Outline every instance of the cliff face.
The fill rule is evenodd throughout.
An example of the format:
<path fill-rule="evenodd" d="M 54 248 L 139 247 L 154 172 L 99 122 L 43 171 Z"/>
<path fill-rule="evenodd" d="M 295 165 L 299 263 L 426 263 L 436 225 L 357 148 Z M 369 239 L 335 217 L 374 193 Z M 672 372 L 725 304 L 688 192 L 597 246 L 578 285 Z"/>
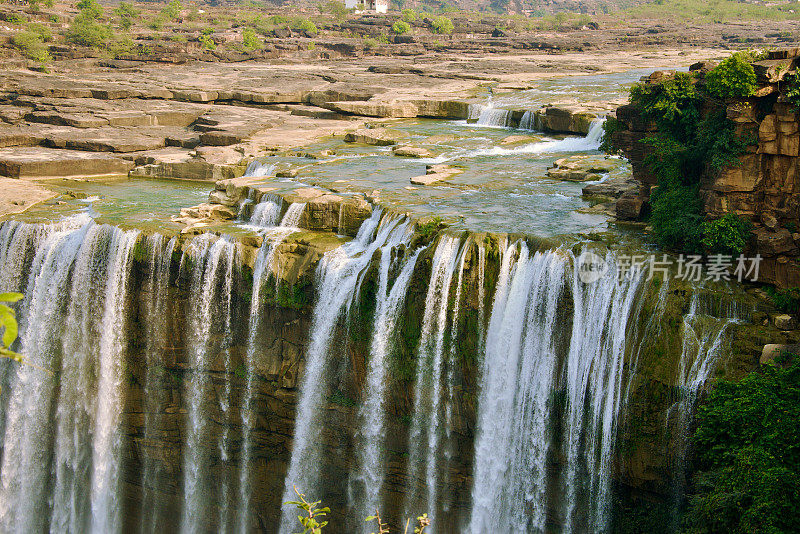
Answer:
<path fill-rule="evenodd" d="M 735 124 L 737 134 L 752 136 L 754 143 L 740 159 L 740 165 L 727 168 L 716 175 L 706 172 L 700 184 L 705 216 L 714 220 L 730 212 L 754 222 L 753 234 L 746 254 L 763 256 L 760 280 L 783 287 L 800 286 L 800 195 L 800 177 L 798 173 L 800 162 L 800 114 L 786 97 L 787 83 L 782 83 L 786 74 L 794 71 L 798 60 L 798 50 L 792 50 L 770 52 L 770 59 L 754 63 L 759 85 L 754 97 L 727 101 L 727 115 Z M 617 206 L 618 216 L 623 219 L 637 219 L 646 213 L 651 188 L 657 186 L 657 179 L 644 163 L 649 147 L 641 141 L 657 132 L 656 126 L 641 119 L 641 111 L 631 104 L 618 108 L 617 117 L 625 129 L 614 133 L 613 138 L 631 163 L 634 177 L 642 183 L 639 191 L 622 199 Z M 656 72 L 645 78 L 644 83 L 656 84 L 671 73 Z M 691 67 L 702 76 L 712 65 L 700 63 Z"/>

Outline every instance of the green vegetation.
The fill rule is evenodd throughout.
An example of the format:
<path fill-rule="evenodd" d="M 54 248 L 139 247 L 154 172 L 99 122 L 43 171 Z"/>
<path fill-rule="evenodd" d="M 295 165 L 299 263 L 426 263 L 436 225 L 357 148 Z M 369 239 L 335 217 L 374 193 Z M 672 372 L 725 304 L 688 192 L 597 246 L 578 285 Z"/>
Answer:
<path fill-rule="evenodd" d="M 787 86 L 786 96 L 796 110 L 800 110 L 800 75 L 793 73 L 785 76 L 784 80 Z"/>
<path fill-rule="evenodd" d="M 344 3 L 334 0 L 330 0 L 325 3 L 320 5 L 320 11 L 324 13 L 328 13 L 333 15 L 337 17 L 342 17 L 346 16 L 349 12 Z"/>
<path fill-rule="evenodd" d="M 95 0 L 80 0 L 76 6 L 80 11 L 79 17 L 89 19 L 97 19 L 103 16 L 103 7 Z"/>
<path fill-rule="evenodd" d="M 558 12 L 553 15 L 542 16 L 540 20 L 533 20 L 527 25 L 530 29 L 567 31 L 568 30 L 577 30 L 582 28 L 592 22 L 591 16 L 587 14 L 582 14 L 562 12 Z"/>
<path fill-rule="evenodd" d="M 328 521 L 321 520 L 331 512 L 328 507 L 319 507 L 322 501 L 308 502 L 305 498 L 305 494 L 301 493 L 297 488 L 293 486 L 294 491 L 298 496 L 300 500 L 286 502 L 285 504 L 294 506 L 299 510 L 305 512 L 297 518 L 304 530 L 299 534 L 322 534 L 322 530 L 328 523 Z M 425 529 L 430 525 L 430 520 L 426 513 L 416 518 L 416 525 L 413 531 L 414 534 L 424 534 Z M 365 518 L 365 522 L 376 522 L 378 526 L 378 534 L 389 534 L 390 531 L 387 524 L 383 523 L 377 510 L 375 515 Z M 409 519 L 406 523 L 406 534 L 408 531 Z"/>
<path fill-rule="evenodd" d="M 260 49 L 263 47 L 262 43 L 256 34 L 254 30 L 250 28 L 246 28 L 243 32 L 243 45 L 246 50 L 253 50 Z"/>
<path fill-rule="evenodd" d="M 735 0 L 713 0 L 709 2 L 698 2 L 694 0 L 657 0 L 653 2 L 642 3 L 619 14 L 627 21 L 631 18 L 666 19 L 674 21 L 684 20 L 700 23 L 748 20 L 797 20 L 800 16 L 799 2 L 773 3 L 742 2 Z"/>
<path fill-rule="evenodd" d="M 18 362 L 22 362 L 22 356 L 9 349 L 16 340 L 18 335 L 18 325 L 15 312 L 8 304 L 16 303 L 22 299 L 23 295 L 19 293 L 5 292 L 7 293 L 0 293 L 0 327 L 2 330 L 2 337 L 0 337 L 0 357 L 9 358 Z"/>
<path fill-rule="evenodd" d="M 437 16 L 432 19 L 431 24 L 431 28 L 433 33 L 440 34 L 451 34 L 454 28 L 452 20 L 446 17 L 442 16 Z"/>
<path fill-rule="evenodd" d="M 53 40 L 53 35 L 49 27 L 44 24 L 40 23 L 30 23 L 27 27 L 28 30 L 36 34 L 40 37 L 43 42 L 49 42 Z"/>
<path fill-rule="evenodd" d="M 28 20 L 26 16 L 22 14 L 15 13 L 11 13 L 6 16 L 6 22 L 13 24 L 25 24 Z"/>
<path fill-rule="evenodd" d="M 182 3 L 178 0 L 171 0 L 161 11 L 161 15 L 168 20 L 176 20 L 179 16 L 183 8 Z"/>
<path fill-rule="evenodd" d="M 293 21 L 290 25 L 292 29 L 304 31 L 314 35 L 318 34 L 318 30 L 315 24 L 310 20 L 306 18 L 300 18 Z"/>
<path fill-rule="evenodd" d="M 23 31 L 15 34 L 12 38 L 12 43 L 17 50 L 26 58 L 41 63 L 49 62 L 51 58 L 47 48 L 40 34 L 30 31 Z"/>
<path fill-rule="evenodd" d="M 205 30 L 198 38 L 199 42 L 200 42 L 203 49 L 208 50 L 214 50 L 217 48 L 217 44 L 213 39 L 210 32 L 206 33 Z"/>
<path fill-rule="evenodd" d="M 598 150 L 611 154 L 615 154 L 619 153 L 619 148 L 614 145 L 613 138 L 613 134 L 618 131 L 621 131 L 625 129 L 624 125 L 614 117 L 608 117 L 603 124 L 603 135 L 601 139 L 601 144 Z"/>
<path fill-rule="evenodd" d="M 402 35 L 411 32 L 411 26 L 406 22 L 401 20 L 395 22 L 392 26 L 392 30 L 395 34 Z"/>
<path fill-rule="evenodd" d="M 418 17 L 417 12 L 412 9 L 403 9 L 401 13 L 402 20 L 407 23 L 411 23 L 416 21 Z"/>
<path fill-rule="evenodd" d="M 757 88 L 755 72 L 745 53 L 739 52 L 733 54 L 710 71 L 706 76 L 706 88 L 709 94 L 718 98 L 737 98 L 751 96 Z"/>
<path fill-rule="evenodd" d="M 305 512 L 306 515 L 298 516 L 298 520 L 303 528 L 302 534 L 322 534 L 322 528 L 326 526 L 329 522 L 322 520 L 330 511 L 329 507 L 320 508 L 321 501 L 309 502 L 305 500 L 305 494 L 300 493 L 295 486 L 293 491 L 299 496 L 300 501 L 290 501 L 284 504 L 293 505 Z"/>
<path fill-rule="evenodd" d="M 771 287 L 766 288 L 766 292 L 770 297 L 775 307 L 780 311 L 787 313 L 796 314 L 800 313 L 800 288 L 796 287 L 782 290 Z"/>
<path fill-rule="evenodd" d="M 140 11 L 128 2 L 121 2 L 114 11 L 114 13 L 119 19 L 119 24 L 123 29 L 128 30 L 133 26 L 134 20 L 138 18 Z"/>
<path fill-rule="evenodd" d="M 716 220 L 703 222 L 702 236 L 702 243 L 709 252 L 729 254 L 734 255 L 741 254 L 746 246 L 751 234 L 752 224 L 748 221 L 743 219 L 737 215 L 729 213 Z"/>
<path fill-rule="evenodd" d="M 66 38 L 68 42 L 79 45 L 97 48 L 105 47 L 110 42 L 114 35 L 113 30 L 108 26 L 100 23 L 93 19 L 87 18 L 83 18 L 79 16 L 71 24 L 66 34 Z"/>
<path fill-rule="evenodd" d="M 709 173 L 717 174 L 727 167 L 739 165 L 739 157 L 753 141 L 749 135 L 736 135 L 734 122 L 727 118 L 724 104 L 709 99 L 698 87 L 696 73 L 680 72 L 658 83 L 642 83 L 631 88 L 631 102 L 641 110 L 642 119 L 655 124 L 659 132 L 643 140 L 651 149 L 644 162 L 658 178 L 658 186 L 651 196 L 651 224 L 654 236 L 661 245 L 690 252 L 699 252 L 705 248 L 712 251 L 734 251 L 743 248 L 749 231 L 739 221 L 729 218 L 702 225 L 703 211 L 699 195 L 699 184 L 702 176 Z M 738 66 L 739 56 L 719 72 L 718 80 L 725 91 L 735 86 L 739 90 L 749 82 L 749 71 Z M 744 85 L 732 74 L 743 73 Z M 606 139 L 606 149 L 614 149 L 613 145 Z M 610 124 L 607 128 L 614 129 L 619 125 Z"/>
<path fill-rule="evenodd" d="M 685 532 L 694 534 L 709 533 L 770 533 L 797 532 L 800 528 L 800 509 L 795 504 L 800 501 L 800 358 L 793 355 L 781 355 L 774 364 L 767 365 L 738 382 L 724 380 L 717 382 L 708 399 L 698 410 L 696 431 L 693 441 L 697 454 L 692 476 L 693 490 L 689 496 L 687 512 L 685 518 Z"/>

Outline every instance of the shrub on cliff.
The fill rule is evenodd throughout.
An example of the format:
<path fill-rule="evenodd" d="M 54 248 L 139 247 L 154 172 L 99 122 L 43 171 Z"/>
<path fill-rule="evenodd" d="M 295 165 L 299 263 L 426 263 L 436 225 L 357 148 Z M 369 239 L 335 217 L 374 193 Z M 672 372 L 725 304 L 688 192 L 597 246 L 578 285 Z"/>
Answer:
<path fill-rule="evenodd" d="M 688 507 L 685 519 L 685 533 L 776 533 L 800 531 L 800 442 L 800 357 L 785 355 L 778 359 L 778 365 L 767 365 L 738 382 L 719 381 L 697 413 L 697 429 L 693 438 L 696 458 L 693 466 L 692 491 L 688 498 Z"/>
<path fill-rule="evenodd" d="M 709 72 L 706 76 L 706 89 L 710 95 L 720 98 L 741 98 L 751 96 L 757 89 L 756 77 L 753 67 L 745 53 L 738 52 L 723 61 Z"/>
<path fill-rule="evenodd" d="M 261 41 L 257 36 L 255 32 L 252 28 L 246 28 L 243 32 L 243 45 L 246 50 L 255 50 L 263 48 Z"/>
<path fill-rule="evenodd" d="M 12 43 L 19 52 L 28 59 L 42 63 L 48 62 L 51 58 L 47 48 L 39 34 L 29 31 L 24 31 L 15 34 L 12 38 Z"/>
<path fill-rule="evenodd" d="M 657 132 L 642 140 L 651 148 L 643 163 L 658 177 L 658 187 L 651 196 L 651 223 L 654 237 L 664 246 L 690 252 L 698 252 L 704 249 L 704 236 L 715 247 L 738 248 L 738 243 L 726 240 L 720 233 L 705 235 L 702 227 L 703 209 L 698 195 L 701 176 L 718 173 L 726 167 L 738 165 L 740 156 L 753 141 L 750 136 L 737 136 L 733 122 L 727 118 L 724 106 L 705 100 L 698 88 L 695 73 L 677 73 L 658 83 L 644 83 L 631 88 L 631 103 L 639 107 L 643 120 L 656 124 Z M 708 228 L 709 232 L 720 229 L 715 226 Z M 711 109 L 706 109 L 706 103 L 712 103 Z"/>
<path fill-rule="evenodd" d="M 402 35 L 411 32 L 411 26 L 407 23 L 401 20 L 402 21 L 396 21 L 392 26 L 392 31 L 398 35 Z"/>
<path fill-rule="evenodd" d="M 90 19 L 96 19 L 100 18 L 103 14 L 103 9 L 101 5 L 95 0 L 80 0 L 76 6 L 80 11 L 79 17 Z"/>
<path fill-rule="evenodd" d="M 707 221 L 703 223 L 702 228 L 703 234 L 702 243 L 708 252 L 734 255 L 741 254 L 745 248 L 751 235 L 752 224 L 748 221 L 732 213 L 728 213 L 722 217 L 713 221 Z"/>
<path fill-rule="evenodd" d="M 451 34 L 454 28 L 452 20 L 446 17 L 442 16 L 436 16 L 431 21 L 431 27 L 433 32 L 437 34 Z"/>
<path fill-rule="evenodd" d="M 416 12 L 412 9 L 403 9 L 401 13 L 402 19 L 404 22 L 411 23 L 416 21 L 418 17 Z"/>
<path fill-rule="evenodd" d="M 66 37 L 68 42 L 79 45 L 100 48 L 106 45 L 113 38 L 113 31 L 110 27 L 100 23 L 93 19 L 78 17 L 73 22 L 67 32 Z"/>

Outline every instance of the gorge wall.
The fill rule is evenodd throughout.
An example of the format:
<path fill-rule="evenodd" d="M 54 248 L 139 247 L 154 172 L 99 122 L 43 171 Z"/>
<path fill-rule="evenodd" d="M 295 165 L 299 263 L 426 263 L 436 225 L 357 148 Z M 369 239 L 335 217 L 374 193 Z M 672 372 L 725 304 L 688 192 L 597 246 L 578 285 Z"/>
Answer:
<path fill-rule="evenodd" d="M 786 288 L 800 286 L 800 195 L 800 179 L 798 172 L 800 141 L 800 121 L 797 110 L 786 95 L 790 85 L 783 79 L 797 68 L 798 49 L 769 51 L 769 59 L 753 62 L 759 86 L 753 97 L 726 100 L 727 115 L 735 124 L 737 135 L 749 136 L 754 142 L 741 157 L 739 166 L 728 167 L 719 173 L 706 172 L 699 188 L 705 216 L 709 219 L 716 219 L 728 213 L 736 214 L 755 223 L 746 254 L 760 254 L 764 259 L 761 265 L 761 280 Z M 642 141 L 658 132 L 656 126 L 642 119 L 640 110 L 634 104 L 619 107 L 616 114 L 624 129 L 613 134 L 614 140 L 631 163 L 634 177 L 642 183 L 639 192 L 624 197 L 617 205 L 617 213 L 620 219 L 636 219 L 647 213 L 649 199 L 652 189 L 658 185 L 656 176 L 648 169 L 645 160 L 652 148 Z M 644 84 L 657 84 L 670 76 L 669 72 L 658 71 L 643 79 Z M 701 84 L 704 76 L 714 65 L 707 61 L 692 65 L 691 70 L 699 74 Z"/>
<path fill-rule="evenodd" d="M 294 485 L 331 508 L 332 531 L 360 531 L 373 505 L 392 526 L 426 511 L 434 520 L 434 531 L 623 530 L 644 513 L 668 518 L 696 395 L 711 376 L 737 376 L 755 367 L 765 342 L 792 342 L 791 334 L 760 326 L 764 313 L 748 299 L 721 288 L 694 287 L 677 281 L 658 283 L 639 277 L 618 281 L 613 275 L 589 285 L 580 281 L 573 265 L 582 247 L 553 249 L 528 237 L 476 234 L 452 235 L 418 226 L 403 216 L 368 206 L 353 226 L 353 240 L 294 227 L 334 215 L 264 194 L 253 199 L 253 212 L 272 212 L 258 240 L 203 234 L 174 240 L 96 224 L 84 215 L 52 225 L 5 222 L 0 229 L 0 282 L 27 295 L 21 306 L 21 347 L 32 365 L 2 365 L 0 523 L 5 531 L 279 532 L 294 527 L 295 511 L 282 507 Z"/>

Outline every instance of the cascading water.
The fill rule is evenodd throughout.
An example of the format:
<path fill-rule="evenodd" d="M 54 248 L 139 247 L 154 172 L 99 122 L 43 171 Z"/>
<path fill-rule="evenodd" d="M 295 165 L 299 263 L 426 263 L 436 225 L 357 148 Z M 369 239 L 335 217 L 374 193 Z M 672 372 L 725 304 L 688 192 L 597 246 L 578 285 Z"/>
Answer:
<path fill-rule="evenodd" d="M 524 130 L 532 131 L 536 129 L 536 116 L 534 112 L 530 111 L 525 111 L 522 116 L 520 120 L 518 128 Z"/>
<path fill-rule="evenodd" d="M 216 452 L 208 443 L 213 440 L 209 426 L 211 414 L 219 412 L 208 371 L 214 363 L 213 357 L 229 350 L 233 270 L 236 247 L 232 241 L 206 234 L 194 240 L 182 258 L 182 265 L 193 264 L 190 283 L 189 326 L 190 349 L 185 390 L 187 402 L 188 419 L 183 464 L 183 481 L 184 503 L 181 521 L 181 532 L 196 532 L 209 525 L 216 524 L 211 508 L 212 498 L 217 490 L 222 500 L 230 493 L 230 481 L 214 477 L 211 468 L 211 457 Z M 215 341 L 215 334 L 222 333 L 221 341 Z"/>
<path fill-rule="evenodd" d="M 389 244 L 380 249 L 381 255 L 376 311 L 370 348 L 370 357 L 362 403 L 359 413 L 359 429 L 356 436 L 356 446 L 358 451 L 357 470 L 351 476 L 350 487 L 357 486 L 349 492 L 363 495 L 353 507 L 363 517 L 370 515 L 381 506 L 381 494 L 384 478 L 384 460 L 381 449 L 385 438 L 384 431 L 386 413 L 384 407 L 384 401 L 388 377 L 388 361 L 392 347 L 392 341 L 396 333 L 394 329 L 407 292 L 418 257 L 421 251 L 417 251 L 403 261 L 403 265 L 393 285 L 389 288 L 389 273 L 392 259 L 393 245 Z M 365 530 L 370 530 L 365 523 Z"/>
<path fill-rule="evenodd" d="M 448 300 L 452 278 L 457 262 L 460 239 L 452 236 L 443 236 L 437 244 L 433 259 L 432 272 L 427 294 L 417 357 L 417 374 L 414 391 L 414 415 L 409 441 L 409 485 L 406 506 L 406 517 L 415 517 L 424 510 L 430 517 L 435 518 L 439 492 L 441 425 L 442 419 L 442 373 L 444 362 L 445 337 L 447 326 Z M 424 495 L 418 497 L 414 486 L 425 487 Z"/>
<path fill-rule="evenodd" d="M 564 449 L 567 465 L 564 477 L 565 495 L 565 530 L 570 531 L 587 529 L 596 533 L 607 528 L 610 499 L 611 454 L 623 392 L 622 384 L 628 321 L 643 276 L 630 276 L 618 281 L 615 257 L 609 254 L 606 258 L 610 273 L 592 284 L 583 284 L 574 268 L 572 295 L 574 302 L 573 326 L 565 373 L 566 384 L 566 403 Z M 575 513 L 579 500 L 588 503 L 588 525 L 582 525 Z"/>
<path fill-rule="evenodd" d="M 122 354 L 126 323 L 124 314 L 131 257 L 139 233 L 97 224 L 79 215 L 72 223 L 43 229 L 47 237 L 4 242 L 2 249 L 17 257 L 32 255 L 21 319 L 21 348 L 30 364 L 17 366 L 10 381 L 10 397 L 6 404 L 6 419 L 0 488 L 0 523 L 4 532 L 115 532 L 120 530 L 119 469 L 122 440 L 120 429 L 123 393 Z M 13 235 L 22 230 L 25 226 L 19 225 Z"/>
<path fill-rule="evenodd" d="M 263 343 L 259 336 L 262 308 L 261 301 L 264 284 L 272 271 L 272 262 L 277 247 L 287 236 L 296 231 L 306 203 L 293 203 L 289 207 L 281 222 L 280 226 L 267 231 L 255 261 L 253 272 L 253 280 L 251 304 L 248 325 L 248 339 L 245 365 L 246 369 L 245 390 L 242 406 L 243 437 L 242 442 L 242 458 L 239 476 L 239 501 L 236 522 L 236 532 L 247 533 L 250 527 L 251 474 L 249 469 L 253 452 L 252 429 L 255 423 L 254 413 L 255 365 L 257 354 Z"/>
<path fill-rule="evenodd" d="M 318 428 L 325 391 L 324 377 L 328 359 L 328 351 L 335 326 L 344 310 L 349 307 L 363 272 L 377 249 L 386 245 L 398 245 L 408 236 L 409 222 L 390 216 L 382 218 L 380 210 L 375 210 L 372 216 L 363 223 L 355 239 L 325 254 L 317 270 L 317 301 L 314 308 L 309 344 L 305 355 L 306 362 L 300 390 L 300 397 L 296 413 L 294 442 L 291 459 L 285 482 L 282 503 L 295 498 L 294 488 L 313 494 L 317 483 L 316 468 L 320 463 L 321 449 L 315 434 Z M 280 532 L 287 533 L 292 529 L 295 520 L 294 511 L 290 506 L 283 506 Z"/>
<path fill-rule="evenodd" d="M 255 205 L 249 219 L 249 224 L 259 227 L 273 227 L 277 225 L 280 219 L 280 214 L 283 203 L 282 197 L 276 195 L 266 194 L 262 198 L 259 203 Z"/>
<path fill-rule="evenodd" d="M 557 324 L 559 301 L 565 288 L 568 260 L 563 253 L 553 251 L 531 255 L 523 243 L 513 271 L 509 272 L 512 254 L 505 254 L 501 276 L 503 285 L 499 286 L 490 321 L 484 362 L 476 443 L 471 532 L 538 532 L 544 530 L 546 515 L 546 462 L 552 437 L 548 427 L 557 365 Z"/>
<path fill-rule="evenodd" d="M 666 281 L 656 293 L 644 291 L 644 279 L 607 276 L 588 284 L 580 281 L 572 254 L 566 250 L 537 251 L 522 241 L 490 248 L 491 239 L 440 237 L 433 250 L 425 304 L 407 301 L 421 252 L 405 248 L 412 240 L 410 221 L 375 210 L 354 240 L 327 253 L 317 266 L 316 298 L 298 392 L 293 445 L 281 502 L 293 499 L 295 485 L 312 499 L 333 493 L 316 479 L 328 443 L 319 438 L 333 361 L 344 360 L 333 341 L 345 322 L 362 307 L 355 305 L 370 265 L 377 265 L 377 293 L 360 405 L 352 407 L 352 459 L 345 474 L 348 503 L 332 503 L 358 519 L 378 509 L 411 517 L 427 512 L 440 532 L 461 521 L 461 532 L 542 532 L 556 525 L 568 532 L 608 530 L 614 443 L 633 378 L 650 337 L 660 334 L 668 298 L 677 298 Z M 179 270 L 173 258 L 178 241 L 97 225 L 85 213 L 48 226 L 7 221 L 0 226 L 0 290 L 19 290 L 27 295 L 19 307 L 21 334 L 19 347 L 37 367 L 0 364 L 0 436 L 0 529 L 4 532 L 117 532 L 136 529 L 147 534 L 169 530 L 247 533 L 262 528 L 260 460 L 272 450 L 263 450 L 262 400 L 262 351 L 271 344 L 264 292 L 277 245 L 298 226 L 305 205 L 292 204 L 279 224 L 259 231 L 264 238 L 255 262 L 248 320 L 237 322 L 241 287 L 234 286 L 238 245 L 229 237 L 201 235 L 185 246 Z M 695 289 L 682 329 L 684 344 L 675 379 L 681 393 L 667 418 L 671 428 L 688 429 L 698 391 L 714 373 L 725 351 L 728 330 L 747 315 L 712 292 Z M 400 313 L 411 309 L 420 335 L 416 361 L 413 395 L 398 400 L 413 403 L 408 440 L 407 478 L 387 478 L 397 469 L 384 452 L 397 400 L 389 363 L 400 349 Z M 466 372 L 456 340 L 475 334 L 475 370 Z M 452 448 L 469 437 L 470 406 L 476 407 L 474 457 Z M 128 491 L 141 485 L 135 518 L 125 517 Z M 470 461 L 472 487 L 457 490 L 463 461 Z M 295 528 L 295 509 L 283 508 L 282 532 Z M 408 495 L 402 511 L 386 500 L 399 488 Z M 652 317 L 638 321 L 645 297 Z M 133 392 L 131 421 L 125 421 L 129 391 Z M 172 347 L 176 327 L 184 345 Z M 461 326 L 472 324 L 477 310 L 477 333 Z M 170 471 L 169 448 L 178 459 Z M 475 403 L 461 397 L 475 390 Z M 174 437 L 164 440 L 166 424 Z M 605 257 L 613 273 L 615 258 Z"/>
<path fill-rule="evenodd" d="M 163 386 L 167 378 L 163 363 L 163 357 L 168 341 L 167 323 L 164 311 L 167 305 L 172 257 L 176 244 L 175 238 L 168 241 L 158 233 L 148 237 L 146 243 L 148 254 L 148 275 L 144 291 L 146 298 L 144 310 L 144 323 L 146 327 L 146 374 L 143 397 L 145 418 L 144 427 L 144 446 L 147 447 L 156 442 L 163 426 L 162 407 L 167 404 L 168 400 Z M 159 495 L 160 480 L 167 475 L 165 467 L 158 460 L 159 455 L 154 451 L 143 456 L 142 477 L 142 499 L 141 530 L 142 534 L 156 534 L 165 530 L 167 526 L 164 522 L 166 512 L 163 499 Z"/>
<path fill-rule="evenodd" d="M 252 160 L 248 165 L 242 177 L 265 177 L 272 176 L 276 165 L 264 164 L 257 160 Z"/>

